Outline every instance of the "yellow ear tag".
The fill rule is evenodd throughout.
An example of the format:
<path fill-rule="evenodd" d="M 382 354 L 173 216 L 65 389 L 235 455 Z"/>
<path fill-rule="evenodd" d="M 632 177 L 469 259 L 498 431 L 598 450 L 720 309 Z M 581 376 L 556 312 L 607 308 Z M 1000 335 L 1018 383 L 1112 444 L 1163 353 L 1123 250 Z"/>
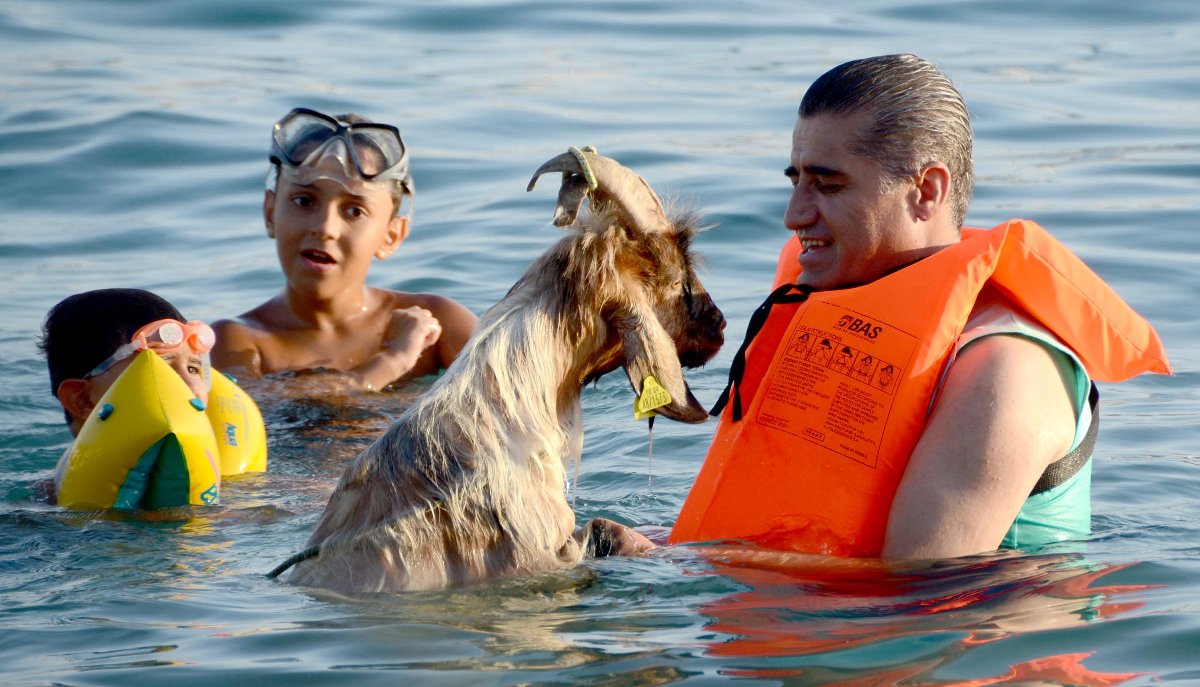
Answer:
<path fill-rule="evenodd" d="M 655 417 L 654 409 L 670 404 L 672 400 L 666 389 L 652 376 L 648 376 L 644 379 L 642 393 L 635 403 L 635 421 Z"/>

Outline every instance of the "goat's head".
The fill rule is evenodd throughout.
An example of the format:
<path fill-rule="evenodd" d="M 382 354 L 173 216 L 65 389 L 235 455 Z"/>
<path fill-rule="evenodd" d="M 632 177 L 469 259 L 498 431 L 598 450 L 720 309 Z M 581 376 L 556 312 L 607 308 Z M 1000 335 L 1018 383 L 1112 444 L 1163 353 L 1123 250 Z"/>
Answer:
<path fill-rule="evenodd" d="M 561 285 L 569 301 L 585 290 L 591 294 L 592 306 L 604 322 L 605 342 L 581 375 L 584 383 L 622 366 L 636 393 L 641 394 L 647 377 L 654 376 L 673 400 L 654 411 L 681 422 L 703 422 L 708 414 L 689 390 L 681 368 L 701 366 L 719 352 L 726 320 L 697 277 L 690 245 L 698 226 L 695 217 L 669 221 L 657 196 L 642 178 L 620 164 L 589 149 L 573 149 L 546 162 L 535 173 L 527 188 L 531 191 L 541 174 L 556 171 L 563 175 L 554 223 L 582 233 L 560 259 L 565 279 Z M 590 198 L 592 211 L 587 221 L 578 220 L 579 207 L 585 197 Z"/>

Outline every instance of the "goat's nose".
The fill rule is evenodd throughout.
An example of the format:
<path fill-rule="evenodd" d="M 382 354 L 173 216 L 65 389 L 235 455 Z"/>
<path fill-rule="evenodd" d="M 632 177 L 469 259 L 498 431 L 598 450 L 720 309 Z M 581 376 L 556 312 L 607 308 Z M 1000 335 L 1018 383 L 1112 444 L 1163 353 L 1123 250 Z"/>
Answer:
<path fill-rule="evenodd" d="M 710 300 L 706 306 L 704 314 L 709 326 L 709 331 L 712 336 L 720 336 L 726 327 L 727 323 L 722 311 L 718 308 L 714 302 Z"/>

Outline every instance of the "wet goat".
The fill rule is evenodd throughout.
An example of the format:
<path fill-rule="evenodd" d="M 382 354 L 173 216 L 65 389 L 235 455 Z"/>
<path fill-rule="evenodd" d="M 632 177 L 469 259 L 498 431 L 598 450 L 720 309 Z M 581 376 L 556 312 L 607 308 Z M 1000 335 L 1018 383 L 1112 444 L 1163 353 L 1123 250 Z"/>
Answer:
<path fill-rule="evenodd" d="M 590 527 L 578 528 L 564 493 L 564 467 L 579 459 L 584 439 L 579 393 L 585 384 L 623 366 L 636 393 L 642 393 L 647 377 L 654 376 L 672 400 L 654 412 L 682 422 L 702 423 L 707 416 L 686 385 L 680 366 L 699 366 L 715 355 L 723 341 L 724 318 L 695 275 L 689 248 L 696 226 L 695 217 L 669 221 L 656 196 L 640 177 L 608 158 L 574 149 L 543 164 L 529 184 L 530 190 L 543 172 L 564 173 L 554 222 L 570 232 L 531 266 L 505 297 L 482 316 L 475 332 L 452 367 L 345 471 L 288 581 L 345 592 L 435 589 L 470 584 L 491 578 L 563 568 L 577 564 L 587 551 Z M 591 212 L 576 218 L 584 197 L 591 199 Z"/>

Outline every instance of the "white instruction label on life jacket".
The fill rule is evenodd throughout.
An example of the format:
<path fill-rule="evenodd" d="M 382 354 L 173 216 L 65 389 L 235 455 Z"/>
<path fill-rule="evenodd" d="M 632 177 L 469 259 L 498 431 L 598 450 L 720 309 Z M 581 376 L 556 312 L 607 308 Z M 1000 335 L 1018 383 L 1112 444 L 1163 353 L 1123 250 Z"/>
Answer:
<path fill-rule="evenodd" d="M 896 392 L 918 343 L 917 338 L 884 322 L 826 302 L 808 302 L 795 317 L 776 354 L 766 381 L 766 392 L 755 418 L 760 424 L 789 433 L 871 467 L 877 464 L 883 436 L 896 396 Z"/>

